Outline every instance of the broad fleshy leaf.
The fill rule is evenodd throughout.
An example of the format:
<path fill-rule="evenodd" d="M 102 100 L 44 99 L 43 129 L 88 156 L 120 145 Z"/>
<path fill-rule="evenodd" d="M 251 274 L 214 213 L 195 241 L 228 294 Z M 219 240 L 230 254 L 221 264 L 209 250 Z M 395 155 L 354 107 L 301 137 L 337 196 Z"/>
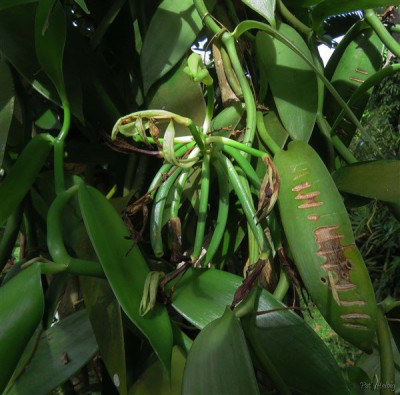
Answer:
<path fill-rule="evenodd" d="M 22 354 L 32 335 L 39 324 L 43 314 L 44 308 L 44 300 L 40 276 L 40 269 L 38 265 L 33 265 L 22 271 L 0 288 L 0 364 L 1 368 L 0 381 L 0 392 L 2 392 L 13 373 Z"/>
<path fill-rule="evenodd" d="M 392 160 L 377 160 L 379 161 L 363 162 L 354 164 L 341 168 L 334 172 L 332 176 L 337 186 L 340 191 L 368 198 L 381 200 L 392 203 L 400 203 L 400 161 Z"/>
<path fill-rule="evenodd" d="M 273 38 L 264 32 L 258 32 L 256 38 L 256 49 L 260 65 L 259 66 L 266 73 L 268 81 L 278 112 L 280 118 L 285 128 L 293 140 L 299 140 L 307 142 L 311 135 L 315 123 L 317 108 L 317 82 L 315 73 L 305 61 L 279 41 Z M 311 60 L 311 54 L 306 44 L 302 38 L 293 28 L 286 24 L 281 23 L 277 30 L 294 44 Z"/>
<path fill-rule="evenodd" d="M 98 344 L 100 353 L 110 376 L 117 387 L 120 394 L 123 395 L 127 393 L 125 353 L 121 309 L 108 283 L 104 280 L 85 276 L 81 276 L 80 281 L 85 303 L 93 330 Z"/>
<path fill-rule="evenodd" d="M 84 222 L 93 246 L 113 291 L 122 308 L 130 319 L 142 332 L 147 338 L 168 372 L 170 371 L 172 344 L 172 329 L 168 314 L 164 306 L 156 305 L 152 312 L 142 317 L 139 311 L 145 280 L 149 271 L 145 260 L 137 245 L 131 250 L 131 241 L 126 239 L 129 233 L 122 220 L 109 201 L 98 191 L 98 190 L 81 184 L 79 191 L 79 201 Z"/>
<path fill-rule="evenodd" d="M 15 98 L 14 93 L 14 85 L 12 77 L 11 71 L 8 65 L 4 60 L 0 58 L 0 87 L 1 85 L 0 94 L 0 168 L 2 167 L 2 163 L 3 159 L 8 135 L 14 110 L 14 102 Z"/>
<path fill-rule="evenodd" d="M 266 19 L 271 25 L 272 27 L 276 27 L 275 16 L 275 11 L 276 1 L 274 0 L 242 0 L 242 2 L 251 8 L 256 12 Z"/>
<path fill-rule="evenodd" d="M 26 4 L 31 3 L 38 2 L 38 0 L 2 0 L 0 4 L 0 11 L 17 6 Z"/>
<path fill-rule="evenodd" d="M 348 45 L 340 58 L 332 77 L 331 82 L 335 88 L 345 101 L 349 100 L 354 90 L 358 88 L 365 80 L 376 72 L 380 67 L 382 63 L 382 58 L 383 44 L 377 35 L 370 29 L 362 29 Z M 327 94 L 325 99 L 324 108 L 324 115 L 326 115 L 328 122 L 332 125 L 341 111 L 341 107 L 331 94 Z M 338 126 L 335 131 L 345 144 L 349 144 L 356 130 L 356 126 L 345 117 Z M 351 107 L 355 115 L 360 119 L 363 113 L 368 100 L 373 88 L 363 94 Z"/>
<path fill-rule="evenodd" d="M 66 38 L 66 20 L 64 10 L 59 0 L 40 0 L 36 11 L 35 28 L 35 38 L 36 54 L 39 62 L 42 68 L 54 84 L 62 101 L 66 101 L 66 94 L 63 73 L 63 57 Z"/>
<path fill-rule="evenodd" d="M 252 363 L 244 334 L 239 321 L 230 308 L 226 307 L 224 314 L 219 318 L 209 323 L 195 339 L 188 355 L 184 373 L 182 395 L 221 394 L 237 395 L 246 394 L 251 395 L 260 393 L 258 387 Z"/>
<path fill-rule="evenodd" d="M 178 346 L 174 346 L 172 351 L 171 374 L 171 378 L 168 377 L 160 361 L 159 360 L 150 365 L 144 372 L 137 382 L 133 385 L 129 391 L 129 395 L 151 395 L 155 394 L 170 395 L 181 395 L 181 391 L 184 368 L 186 361 L 186 357 L 183 351 Z"/>
<path fill-rule="evenodd" d="M 183 72 L 186 61 L 184 61 L 172 71 L 158 84 L 154 88 L 154 93 L 150 99 L 147 107 L 150 109 L 161 109 L 175 113 L 192 119 L 197 125 L 201 125 L 204 119 L 206 111 L 206 106 L 202 91 L 199 83 L 194 82 L 188 75 Z M 191 135 L 188 128 L 178 124 L 175 125 L 176 136 Z"/>
<path fill-rule="evenodd" d="M 347 393 L 340 370 L 333 357 L 323 342 L 307 323 L 291 310 L 286 310 L 257 316 L 256 320 L 247 324 L 245 328 L 246 334 L 251 331 L 252 337 L 256 336 L 257 344 L 253 346 L 254 350 L 266 355 L 288 386 L 295 390 L 306 393 L 318 394 L 328 391 L 332 394 Z M 209 323 L 222 315 L 226 305 L 231 304 L 235 292 L 241 283 L 243 279 L 232 274 L 218 270 L 198 270 L 190 269 L 178 285 L 172 299 L 172 305 L 182 316 L 198 328 L 202 329 Z M 286 307 L 283 303 L 278 301 L 266 291 L 262 290 L 259 298 L 257 311 L 263 311 Z M 293 376 L 293 368 L 298 373 Z"/>
<path fill-rule="evenodd" d="M 72 314 L 42 333 L 39 342 L 37 349 L 30 363 L 24 372 L 11 388 L 8 395 L 41 394 L 47 394 L 66 381 L 92 358 L 98 348 L 86 310 L 81 310 Z"/>
<path fill-rule="evenodd" d="M 168 72 L 182 57 L 189 48 L 202 28 L 202 22 L 200 16 L 196 10 L 192 0 L 163 0 L 154 14 L 147 31 L 143 44 L 141 52 L 141 68 L 145 93 L 147 93 L 152 84 Z M 205 3 L 210 12 L 214 7 L 216 0 L 206 0 Z"/>

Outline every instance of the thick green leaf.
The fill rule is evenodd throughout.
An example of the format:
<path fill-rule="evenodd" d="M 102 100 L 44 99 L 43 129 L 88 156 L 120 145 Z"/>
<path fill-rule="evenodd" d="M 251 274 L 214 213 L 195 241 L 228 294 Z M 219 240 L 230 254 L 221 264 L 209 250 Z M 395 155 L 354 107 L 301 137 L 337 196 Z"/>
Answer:
<path fill-rule="evenodd" d="M 354 90 L 360 86 L 364 81 L 378 70 L 382 63 L 382 56 L 383 44 L 377 35 L 370 29 L 364 29 L 358 33 L 348 45 L 341 56 L 331 79 L 332 84 L 345 101 L 349 100 Z M 332 95 L 327 94 L 324 105 L 324 115 L 326 115 L 328 122 L 332 125 L 342 109 Z M 356 126 L 345 117 L 337 127 L 336 132 L 345 144 L 349 144 L 356 130 Z M 372 92 L 372 88 L 366 92 L 351 106 L 355 115 L 360 119 L 363 113 L 368 100 Z"/>
<path fill-rule="evenodd" d="M 174 346 L 172 352 L 171 374 L 171 378 L 168 377 L 160 361 L 159 360 L 150 365 L 136 383 L 131 388 L 128 393 L 131 395 L 154 395 L 158 394 L 167 395 L 181 395 L 181 391 L 183 375 L 186 360 L 186 356 L 179 347 Z"/>
<path fill-rule="evenodd" d="M 196 338 L 189 352 L 185 368 L 182 391 L 182 395 L 209 394 L 217 394 L 224 395 L 259 394 L 258 387 L 245 337 L 239 321 L 229 307 L 226 307 L 224 314 L 207 325 Z"/>
<path fill-rule="evenodd" d="M 263 116 L 265 127 L 268 133 L 279 147 L 283 148 L 289 136 L 286 130 L 283 126 L 281 121 L 278 115 L 277 110 L 273 102 L 268 103 L 269 111 Z"/>
<path fill-rule="evenodd" d="M 37 120 L 36 118 L 35 125 L 39 128 L 45 130 L 56 130 L 61 128 L 61 123 L 55 112 L 51 109 L 47 109 Z"/>
<path fill-rule="evenodd" d="M 263 17 L 264 17 L 274 28 L 276 23 L 275 20 L 275 11 L 276 1 L 274 0 L 242 0 L 244 4 L 245 4 L 251 8 Z"/>
<path fill-rule="evenodd" d="M 35 13 L 38 3 L 32 4 L 15 7 L 0 12 L 0 50 L 2 54 L 16 69 L 21 75 L 25 77 L 40 94 L 57 104 L 61 104 L 59 98 L 54 86 L 40 66 L 37 59 L 35 49 L 34 31 L 35 27 Z M 73 50 L 73 56 L 67 56 L 65 66 L 65 76 L 67 88 L 67 93 L 70 100 L 72 113 L 83 122 L 82 109 L 82 101 L 78 99 L 82 95 L 80 82 L 76 65 L 78 59 L 77 52 L 81 55 L 80 51 L 75 48 Z"/>
<path fill-rule="evenodd" d="M 99 346 L 99 350 L 108 372 L 114 383 L 117 387 L 120 394 L 123 395 L 127 393 L 127 381 L 126 374 L 125 349 L 121 309 L 107 281 L 87 276 L 80 276 L 80 282 L 85 304 L 97 342 Z M 79 251 L 79 256 L 85 259 L 92 260 L 96 260 L 95 253 L 90 243 L 89 236 L 85 233 L 82 237 L 81 245 Z"/>
<path fill-rule="evenodd" d="M 250 323 L 246 322 L 245 332 L 250 333 L 257 343 L 252 345 L 255 351 L 267 356 L 271 362 L 288 386 L 301 392 L 320 394 L 327 391 L 332 394 L 347 393 L 340 370 L 331 354 L 323 342 L 307 323 L 292 311 L 287 310 L 262 315 L 250 319 Z M 229 273 L 218 270 L 198 270 L 190 269 L 178 285 L 172 299 L 172 305 L 179 313 L 195 326 L 201 329 L 214 320 L 221 316 L 226 306 L 232 302 L 235 291 L 242 282 L 242 278 Z M 257 311 L 262 311 L 286 307 L 283 303 L 279 302 L 264 289 L 260 294 Z M 297 372 L 294 376 L 293 371 Z"/>
<path fill-rule="evenodd" d="M 309 394 L 348 394 L 349 390 L 343 379 L 341 371 L 336 361 L 323 342 L 318 336 L 299 316 L 285 312 L 276 312 L 255 316 L 249 316 L 244 319 L 245 324 L 244 328 L 246 335 L 249 339 L 255 352 L 262 363 L 265 363 L 265 358 L 270 361 L 288 385 L 294 390 Z M 270 298 L 268 299 L 263 295 L 259 298 L 257 311 L 264 311 L 282 307 L 281 303 Z M 286 349 L 291 358 L 277 358 L 275 354 L 279 354 L 279 349 L 284 354 Z M 292 374 L 295 369 L 297 374 Z"/>
<path fill-rule="evenodd" d="M 373 353 L 369 354 L 362 354 L 356 363 L 356 366 L 360 368 L 368 375 L 369 379 L 370 387 L 366 389 L 372 389 L 374 392 L 371 391 L 371 395 L 374 393 L 376 394 L 380 387 L 379 388 L 381 374 L 380 361 L 379 349 L 376 343 L 373 348 Z M 395 375 L 396 391 L 392 390 L 393 393 L 397 393 L 399 389 L 400 377 L 400 354 L 392 337 L 391 342 L 393 351 L 395 370 Z"/>
<path fill-rule="evenodd" d="M 148 106 L 149 109 L 161 109 L 175 113 L 192 119 L 197 125 L 202 125 L 206 111 L 206 106 L 200 84 L 193 81 L 183 70 L 186 64 L 186 58 L 175 70 L 171 71 L 161 83 L 154 89 L 154 94 L 149 101 Z M 174 124 L 175 128 L 176 136 L 191 135 L 188 128 L 178 124 Z"/>
<path fill-rule="evenodd" d="M 146 94 L 151 85 L 168 72 L 182 57 L 189 48 L 202 28 L 202 22 L 200 17 L 196 10 L 192 0 L 163 0 L 157 9 L 151 21 L 144 40 L 141 53 L 141 66 L 144 89 Z M 205 3 L 209 12 L 214 7 L 216 0 L 206 0 Z"/>
<path fill-rule="evenodd" d="M 307 142 L 311 135 L 315 123 L 317 108 L 317 77 L 310 67 L 306 62 L 279 41 L 273 38 L 264 32 L 258 32 L 256 38 L 256 49 L 261 68 L 265 71 L 281 121 L 292 139 L 299 140 Z M 278 29 L 285 37 L 291 41 L 311 60 L 311 54 L 306 44 L 299 34 L 293 28 L 288 25 L 281 23 Z"/>
<path fill-rule="evenodd" d="M 97 255 L 113 291 L 122 308 L 135 325 L 140 329 L 147 338 L 167 370 L 170 371 L 172 344 L 172 329 L 166 308 L 160 305 L 156 305 L 152 312 L 143 317 L 139 313 L 140 302 L 146 277 L 149 272 L 146 262 L 137 245 L 130 251 L 132 242 L 126 239 L 129 233 L 121 218 L 107 199 L 98 190 L 81 184 L 79 191 L 79 199 L 82 215 L 90 238 Z"/>
<path fill-rule="evenodd" d="M 340 191 L 368 198 L 376 199 L 392 203 L 400 203 L 400 161 L 392 160 L 377 160 L 379 161 L 363 162 L 354 164 L 341 168 L 334 172 L 332 176 L 337 186 Z"/>
<path fill-rule="evenodd" d="M 43 332 L 39 341 L 38 347 L 28 367 L 22 375 L 11 388 L 9 392 L 10 395 L 18 394 L 22 395 L 29 394 L 48 394 L 58 386 L 66 381 L 92 358 L 96 352 L 98 347 L 85 309 L 72 314 L 49 329 Z"/>
<path fill-rule="evenodd" d="M 54 84 L 59 94 L 60 98 L 64 103 L 66 96 L 63 73 L 63 56 L 66 39 L 66 20 L 64 10 L 62 6 L 58 0 L 40 0 L 36 11 L 35 28 L 35 38 L 36 54 L 39 62 L 42 68 Z"/>
<path fill-rule="evenodd" d="M 17 6 L 26 4 L 31 3 L 38 2 L 38 0 L 2 0 L 0 3 L 0 11 Z"/>
<path fill-rule="evenodd" d="M 14 86 L 11 71 L 8 65 L 5 61 L 0 58 L 0 84 L 1 88 L 0 93 L 0 168 L 2 167 L 2 163 L 3 159 L 8 135 L 14 110 Z"/>
<path fill-rule="evenodd" d="M 80 280 L 85 303 L 96 339 L 99 346 L 99 350 L 109 374 L 121 395 L 128 393 L 127 392 L 124 340 L 120 306 L 116 300 L 108 283 L 104 280 L 85 276 L 81 276 Z"/>
<path fill-rule="evenodd" d="M 329 16 L 343 13 L 356 10 L 372 8 L 385 7 L 390 5 L 399 4 L 392 0 L 334 0 L 336 1 L 328 0 L 324 0 L 326 1 L 319 2 L 317 6 L 313 9 L 312 13 L 313 25 L 314 30 L 317 31 L 319 27 L 325 19 Z"/>
<path fill-rule="evenodd" d="M 0 185 L 0 227 L 5 221 L 14 211 L 27 193 L 45 162 L 53 146 L 53 139 L 50 135 L 44 134 L 39 134 L 32 139 L 26 146 L 9 172 L 5 179 Z"/>
<path fill-rule="evenodd" d="M 11 377 L 16 366 L 24 350 L 36 328 L 39 324 L 43 314 L 44 308 L 44 301 L 40 276 L 40 269 L 38 265 L 32 265 L 20 273 L 0 288 L 0 365 L 1 369 L 0 380 L 0 392 L 2 392 Z"/>
<path fill-rule="evenodd" d="M 76 4 L 80 5 L 79 6 L 86 14 L 90 14 L 90 12 L 86 4 L 85 0 L 74 0 Z"/>

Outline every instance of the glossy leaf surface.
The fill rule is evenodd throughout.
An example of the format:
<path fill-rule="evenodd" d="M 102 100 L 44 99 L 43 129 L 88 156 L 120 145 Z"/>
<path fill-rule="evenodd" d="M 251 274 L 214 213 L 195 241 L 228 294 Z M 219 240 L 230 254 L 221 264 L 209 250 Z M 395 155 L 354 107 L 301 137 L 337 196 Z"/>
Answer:
<path fill-rule="evenodd" d="M 66 38 L 66 23 L 65 14 L 62 6 L 58 0 L 40 0 L 36 11 L 35 28 L 35 43 L 37 58 L 42 68 L 53 82 L 59 94 L 62 101 L 66 100 L 66 96 L 63 73 L 63 56 Z"/>
<path fill-rule="evenodd" d="M 1 168 L 5 150 L 5 148 L 10 127 L 14 110 L 14 83 L 13 83 L 11 71 L 8 65 L 4 60 L 0 59 L 0 84 L 1 88 L 0 93 L 0 168 Z"/>
<path fill-rule="evenodd" d="M 126 239 L 129 233 L 121 218 L 107 199 L 97 190 L 91 187 L 87 187 L 82 184 L 79 190 L 79 201 L 86 228 L 94 248 L 108 280 L 119 303 L 127 315 L 147 338 L 167 370 L 170 370 L 172 346 L 172 330 L 170 321 L 165 307 L 156 305 L 152 312 L 143 317 L 139 313 L 140 302 L 146 277 L 149 272 L 146 262 L 137 245 L 127 254 L 131 247 L 131 241 Z"/>
<path fill-rule="evenodd" d="M 318 335 L 296 314 L 289 314 L 285 312 L 275 312 L 254 316 L 244 317 L 244 330 L 261 362 L 266 358 L 273 363 L 274 367 L 285 380 L 287 385 L 294 390 L 309 394 L 350 394 L 349 390 L 342 376 L 342 372 L 334 358 Z M 281 303 L 270 297 L 268 301 L 262 294 L 258 302 L 257 311 L 265 311 L 282 307 Z M 279 354 L 279 350 L 284 353 L 285 348 L 292 350 L 289 358 L 279 358 L 273 354 Z M 293 375 L 295 369 L 299 374 Z"/>
<path fill-rule="evenodd" d="M 252 321 L 244 327 L 246 334 L 249 330 L 258 342 L 252 347 L 268 357 L 288 386 L 301 392 L 311 391 L 315 387 L 315 394 L 321 393 L 321 389 L 328 383 L 333 394 L 346 389 L 340 370 L 325 344 L 305 321 L 292 311 L 288 310 L 261 315 L 250 319 Z M 172 299 L 172 304 L 175 309 L 192 324 L 201 329 L 222 315 L 226 305 L 232 302 L 234 293 L 243 280 L 238 276 L 218 270 L 198 270 L 190 269 L 185 275 L 177 287 Z M 279 302 L 264 289 L 259 298 L 257 311 L 263 311 L 285 307 L 283 303 Z M 293 376 L 293 369 L 296 369 L 297 374 Z M 329 391 L 326 387 L 323 391 Z M 318 371 L 318 376 L 314 373 Z"/>
<path fill-rule="evenodd" d="M 92 358 L 98 347 L 85 309 L 72 314 L 42 333 L 39 342 L 38 347 L 29 365 L 22 375 L 10 389 L 9 394 L 15 395 L 34 394 L 48 394 L 58 386 L 66 381 Z"/>
<path fill-rule="evenodd" d="M 226 307 L 224 315 L 208 324 L 195 339 L 189 352 L 185 368 L 182 391 L 182 395 L 213 394 L 246 394 L 250 395 L 259 394 L 259 390 L 256 379 L 245 337 L 239 321 L 229 307 Z"/>
<path fill-rule="evenodd" d="M 181 395 L 181 391 L 183 375 L 186 359 L 184 352 L 179 347 L 174 346 L 172 351 L 171 374 L 171 379 L 169 379 L 160 361 L 159 360 L 153 363 L 145 370 L 143 374 L 131 388 L 129 391 L 129 395 L 151 395 L 155 394 L 172 395 Z"/>
<path fill-rule="evenodd" d="M 43 314 L 44 308 L 44 301 L 40 275 L 40 269 L 38 265 L 32 265 L 20 273 L 0 288 L 0 364 L 1 368 L 0 381 L 0 392 L 3 391 L 13 372 L 30 338 L 39 324 Z"/>
<path fill-rule="evenodd" d="M 114 384 L 118 383 L 118 391 L 122 395 L 127 393 L 126 382 L 126 375 L 125 354 L 121 310 L 119 305 L 109 285 L 105 280 L 85 276 L 81 276 L 80 280 L 83 294 L 90 321 L 98 344 L 101 355 L 110 376 L 113 380 Z"/>
<path fill-rule="evenodd" d="M 360 86 L 363 82 L 380 68 L 382 61 L 382 55 L 383 45 L 378 36 L 370 29 L 364 29 L 356 35 L 346 48 L 337 65 L 332 77 L 331 82 L 340 95 L 346 100 L 349 100 L 354 90 Z M 348 146 L 356 130 L 356 126 L 345 117 L 336 129 L 336 132 L 343 142 Z M 324 108 L 324 115 L 326 115 L 328 122 L 332 125 L 342 109 L 335 99 L 331 95 L 327 95 L 325 99 Z M 360 119 L 372 91 L 372 88 L 361 96 L 351 107 L 355 115 Z"/>
<path fill-rule="evenodd" d="M 30 188 L 46 160 L 53 146 L 53 139 L 50 135 L 44 134 L 40 134 L 31 140 L 24 149 L 3 182 L 0 185 L 0 199 L 1 203 L 0 210 L 0 227 L 22 200 Z"/>
<path fill-rule="evenodd" d="M 242 0 L 244 4 L 245 4 L 251 8 L 256 12 L 266 19 L 274 28 L 275 26 L 275 13 L 276 1 L 274 0 Z"/>
<path fill-rule="evenodd" d="M 375 161 L 358 163 L 341 168 L 334 172 L 332 176 L 337 186 L 340 191 L 352 194 L 393 203 L 400 203 L 400 161 L 392 160 L 379 160 Z"/>
<path fill-rule="evenodd" d="M 175 113 L 192 119 L 196 124 L 201 125 L 204 119 L 206 111 L 206 106 L 202 91 L 199 83 L 194 82 L 193 79 L 183 72 L 187 60 L 184 60 L 161 81 L 160 84 L 156 85 L 154 94 L 149 101 L 148 106 L 149 109 L 161 109 Z M 190 135 L 189 129 L 179 124 L 174 124 L 176 136 Z"/>
<path fill-rule="evenodd" d="M 305 61 L 279 41 L 273 38 L 264 32 L 259 32 L 256 37 L 256 49 L 260 62 L 260 66 L 266 73 L 271 91 L 278 111 L 279 116 L 285 128 L 293 140 L 309 141 L 315 122 L 317 107 L 317 77 L 310 67 Z M 288 25 L 281 23 L 278 28 L 279 32 L 292 42 L 311 60 L 311 55 L 306 44 L 299 34 L 293 28 Z"/>
<path fill-rule="evenodd" d="M 141 67 L 145 94 L 151 86 L 151 85 L 168 72 L 173 66 L 177 64 L 184 54 L 189 48 L 202 28 L 202 22 L 191 0 L 163 0 L 154 14 L 147 31 L 143 44 L 141 52 Z M 214 0 L 206 0 L 207 9 L 211 11 L 216 1 Z"/>

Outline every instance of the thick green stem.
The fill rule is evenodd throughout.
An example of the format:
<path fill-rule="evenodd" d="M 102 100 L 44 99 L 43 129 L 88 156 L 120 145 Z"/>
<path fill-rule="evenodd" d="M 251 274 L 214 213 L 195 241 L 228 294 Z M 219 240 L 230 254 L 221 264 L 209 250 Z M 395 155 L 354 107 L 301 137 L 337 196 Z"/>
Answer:
<path fill-rule="evenodd" d="M 208 144 L 213 143 L 231 146 L 239 150 L 254 156 L 262 158 L 262 157 L 267 155 L 266 152 L 261 151 L 257 149 L 253 148 L 236 141 L 229 138 L 224 137 L 220 136 L 211 136 L 206 138 L 206 143 Z"/>
<path fill-rule="evenodd" d="M 348 106 L 351 106 L 356 103 L 359 98 L 370 89 L 379 83 L 385 78 L 399 71 L 400 71 L 400 64 L 394 64 L 386 67 L 382 69 L 375 73 L 359 86 L 357 88 L 347 102 Z M 345 115 L 345 111 L 342 109 L 331 128 L 330 134 L 332 134 L 340 123 Z"/>
<path fill-rule="evenodd" d="M 394 388 L 395 382 L 395 375 L 394 358 L 392 346 L 391 341 L 391 335 L 388 323 L 383 311 L 382 307 L 378 305 L 377 312 L 377 335 L 379 346 L 380 355 L 381 375 L 381 395 L 388 395 L 393 393 L 392 388 Z"/>
<path fill-rule="evenodd" d="M 229 210 L 229 185 L 222 167 L 219 161 L 213 160 L 212 164 L 217 174 L 218 182 L 218 200 L 219 198 L 218 214 L 215 227 L 214 232 L 212 237 L 202 264 L 203 267 L 207 265 L 213 258 L 218 248 L 223 237 L 226 226 Z"/>
<path fill-rule="evenodd" d="M 312 28 L 304 24 L 293 14 L 288 10 L 282 1 L 283 0 L 277 0 L 276 4 L 280 12 L 284 19 L 285 19 L 297 30 L 301 33 L 305 35 L 309 34 L 312 30 Z"/>
<path fill-rule="evenodd" d="M 400 45 L 391 35 L 382 23 L 380 19 L 372 9 L 367 9 L 363 11 L 366 20 L 379 37 L 384 44 L 395 56 L 400 57 Z"/>
<path fill-rule="evenodd" d="M 213 117 L 214 107 L 215 94 L 213 85 L 208 85 L 206 89 L 207 89 L 207 107 L 205 119 L 203 125 L 203 134 L 207 134 L 211 131 L 210 130 L 211 121 Z"/>
<path fill-rule="evenodd" d="M 246 129 L 243 140 L 243 144 L 250 146 L 252 146 L 255 134 L 256 128 L 256 106 L 251 88 L 250 87 L 248 80 L 244 73 L 239 59 L 237 53 L 235 45 L 235 40 L 234 36 L 230 33 L 225 32 L 222 36 L 222 41 L 224 44 L 231 61 L 234 70 L 240 84 L 243 95 L 246 108 Z"/>
<path fill-rule="evenodd" d="M 221 31 L 221 29 L 216 23 L 209 13 L 205 5 L 203 0 L 194 0 L 194 4 L 203 22 L 209 30 L 213 32 L 213 34 L 219 34 Z"/>
<path fill-rule="evenodd" d="M 327 78 L 320 71 L 308 57 L 304 55 L 302 51 L 297 48 L 294 44 L 278 31 L 266 24 L 256 21 L 252 21 L 248 20 L 243 22 L 238 25 L 233 33 L 234 37 L 238 38 L 245 32 L 251 29 L 258 29 L 266 32 L 281 42 L 304 60 L 313 70 L 322 81 L 331 94 L 348 115 L 350 119 L 359 130 L 364 139 L 368 141 L 375 150 L 382 156 L 381 150 L 375 143 L 371 137 L 366 131 L 350 108 Z"/>
<path fill-rule="evenodd" d="M 64 191 L 65 187 L 64 176 L 64 147 L 66 138 L 68 134 L 70 128 L 71 118 L 71 114 L 69 105 L 68 101 L 64 101 L 62 104 L 64 112 L 64 118 L 62 128 L 54 143 L 54 165 L 55 187 L 56 193 L 57 195 Z"/>
<path fill-rule="evenodd" d="M 195 262 L 197 261 L 201 254 L 203 244 L 206 225 L 207 214 L 208 208 L 209 192 L 210 182 L 210 154 L 205 154 L 203 159 L 202 166 L 201 185 L 200 196 L 199 211 L 195 238 L 193 251 L 192 256 L 192 261 Z"/>
<path fill-rule="evenodd" d="M 257 224 L 256 211 L 254 207 L 253 201 L 249 199 L 245 189 L 240 180 L 240 178 L 236 170 L 230 160 L 223 155 L 219 153 L 217 156 L 230 180 L 233 188 L 240 202 L 244 212 L 246 216 L 247 221 L 256 239 L 260 249 L 264 253 L 264 257 L 267 258 L 270 252 L 270 247 L 268 241 L 262 228 L 260 224 Z"/>
<path fill-rule="evenodd" d="M 268 132 L 265 127 L 263 115 L 261 111 L 257 111 L 257 130 L 259 135 L 263 142 L 274 155 L 281 150 L 280 148 L 273 139 Z"/>
<path fill-rule="evenodd" d="M 59 193 L 59 194 L 54 200 L 48 211 L 47 222 L 47 243 L 50 254 L 56 264 L 67 265 L 66 271 L 74 274 L 100 277 L 104 277 L 104 273 L 100 264 L 96 262 L 88 261 L 72 258 L 68 253 L 64 244 L 63 235 L 63 227 L 61 221 L 61 216 L 63 209 L 68 202 L 77 192 L 79 185 L 75 185 L 67 190 Z"/>
<path fill-rule="evenodd" d="M 239 151 L 232 147 L 227 145 L 224 145 L 223 150 L 225 152 L 229 155 L 236 161 L 248 178 L 253 186 L 258 190 L 261 188 L 261 182 L 256 172 L 249 162 L 244 156 L 239 153 Z"/>
<path fill-rule="evenodd" d="M 277 299 L 281 301 L 283 300 L 290 286 L 290 282 L 287 274 L 281 265 L 281 267 L 280 274 L 278 283 L 273 293 L 273 296 Z"/>
<path fill-rule="evenodd" d="M 356 163 L 358 161 L 355 157 L 351 152 L 340 139 L 337 135 L 333 135 L 331 138 L 334 146 L 337 151 L 343 158 L 348 164 Z"/>

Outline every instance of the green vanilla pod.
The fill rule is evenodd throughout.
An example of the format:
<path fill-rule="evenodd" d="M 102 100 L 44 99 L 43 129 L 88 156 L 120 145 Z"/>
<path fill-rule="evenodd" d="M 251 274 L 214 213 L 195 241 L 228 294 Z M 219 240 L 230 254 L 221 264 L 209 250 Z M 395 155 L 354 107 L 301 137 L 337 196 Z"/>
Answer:
<path fill-rule="evenodd" d="M 324 164 L 316 152 L 304 142 L 297 141 L 290 143 L 287 151 L 281 151 L 276 154 L 274 162 L 280 175 L 281 185 L 278 201 L 283 226 L 296 265 L 304 283 L 313 300 L 327 321 L 336 332 L 346 340 L 359 348 L 367 351 L 371 349 L 376 327 L 376 303 L 373 288 L 364 261 L 355 243 L 349 218 L 341 196 Z"/>
<path fill-rule="evenodd" d="M 54 138 L 48 134 L 39 134 L 32 139 L 26 146 L 18 158 L 3 182 L 0 184 L 0 200 L 1 204 L 0 211 L 0 227 L 5 221 L 15 210 L 31 187 L 48 156 L 53 146 Z"/>

